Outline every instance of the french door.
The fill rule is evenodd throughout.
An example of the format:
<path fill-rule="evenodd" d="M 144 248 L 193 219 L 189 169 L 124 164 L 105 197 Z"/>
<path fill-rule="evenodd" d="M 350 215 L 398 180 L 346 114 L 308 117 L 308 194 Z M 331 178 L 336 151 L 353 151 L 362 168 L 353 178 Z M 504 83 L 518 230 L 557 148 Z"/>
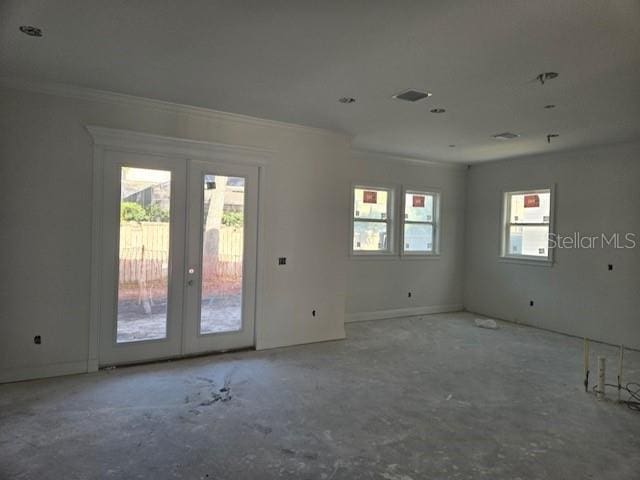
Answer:
<path fill-rule="evenodd" d="M 199 161 L 142 154 L 106 151 L 104 156 L 103 187 L 101 283 L 99 342 L 99 364 L 105 366 L 254 346 L 258 195 L 258 167 Z"/>

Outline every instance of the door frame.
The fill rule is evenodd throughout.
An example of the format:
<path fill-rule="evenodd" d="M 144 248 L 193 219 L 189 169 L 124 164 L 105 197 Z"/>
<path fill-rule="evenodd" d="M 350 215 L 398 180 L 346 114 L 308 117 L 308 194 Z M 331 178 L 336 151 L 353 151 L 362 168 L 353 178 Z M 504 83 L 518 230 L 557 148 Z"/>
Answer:
<path fill-rule="evenodd" d="M 259 326 L 263 317 L 263 298 L 262 289 L 265 267 L 264 243 L 265 213 L 265 186 L 266 168 L 274 155 L 274 150 L 267 149 L 202 141 L 157 135 L 128 130 L 115 129 L 106 127 L 87 125 L 86 128 L 93 141 L 92 215 L 91 238 L 91 276 L 90 313 L 89 317 L 87 371 L 96 371 L 99 366 L 99 351 L 100 319 L 102 308 L 102 266 L 103 244 L 102 217 L 104 198 L 103 192 L 105 153 L 111 151 L 126 153 L 148 154 L 174 158 L 181 161 L 192 160 L 258 166 L 257 248 L 256 257 L 257 263 L 255 309 L 254 345 L 256 345 Z"/>

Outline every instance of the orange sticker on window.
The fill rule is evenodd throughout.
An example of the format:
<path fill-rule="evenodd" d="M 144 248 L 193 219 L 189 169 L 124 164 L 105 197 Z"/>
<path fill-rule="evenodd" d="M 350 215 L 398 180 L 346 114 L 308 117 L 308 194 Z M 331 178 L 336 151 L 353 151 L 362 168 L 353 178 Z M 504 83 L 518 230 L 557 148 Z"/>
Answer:
<path fill-rule="evenodd" d="M 375 191 L 363 191 L 363 203 L 377 204 L 377 192 Z"/>
<path fill-rule="evenodd" d="M 412 200 L 413 207 L 424 207 L 425 205 L 425 197 L 420 195 L 413 195 Z"/>
<path fill-rule="evenodd" d="M 540 206 L 540 200 L 539 195 L 525 195 L 524 198 L 524 208 L 535 208 Z"/>

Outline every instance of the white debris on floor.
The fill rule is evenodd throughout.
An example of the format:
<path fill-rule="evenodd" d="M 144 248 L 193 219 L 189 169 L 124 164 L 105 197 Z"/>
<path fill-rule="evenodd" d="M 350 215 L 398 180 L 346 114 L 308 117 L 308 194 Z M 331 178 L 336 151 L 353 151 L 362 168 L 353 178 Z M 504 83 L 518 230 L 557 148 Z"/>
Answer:
<path fill-rule="evenodd" d="M 481 328 L 494 329 L 498 329 L 499 328 L 496 321 L 491 319 L 476 318 L 475 321 L 476 326 L 480 327 Z"/>

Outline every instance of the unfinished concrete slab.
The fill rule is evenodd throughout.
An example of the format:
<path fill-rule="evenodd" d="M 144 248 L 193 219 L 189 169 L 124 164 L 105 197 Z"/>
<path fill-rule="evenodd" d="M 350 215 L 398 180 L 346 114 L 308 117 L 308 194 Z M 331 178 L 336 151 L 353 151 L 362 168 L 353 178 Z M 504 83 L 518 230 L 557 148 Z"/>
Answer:
<path fill-rule="evenodd" d="M 610 401 L 598 401 L 582 388 L 582 340 L 505 323 L 497 331 L 475 327 L 473 315 L 460 313 L 349 324 L 347 340 L 267 351 L 237 353 L 104 371 L 94 374 L 0 385 L 0 479 L 260 479 L 283 478 L 308 479 L 531 479 L 636 478 L 640 469 L 640 414 Z M 631 351 L 624 357 L 628 380 L 640 380 L 640 353 Z M 592 343 L 592 355 L 608 355 L 613 371 L 617 350 Z"/>

